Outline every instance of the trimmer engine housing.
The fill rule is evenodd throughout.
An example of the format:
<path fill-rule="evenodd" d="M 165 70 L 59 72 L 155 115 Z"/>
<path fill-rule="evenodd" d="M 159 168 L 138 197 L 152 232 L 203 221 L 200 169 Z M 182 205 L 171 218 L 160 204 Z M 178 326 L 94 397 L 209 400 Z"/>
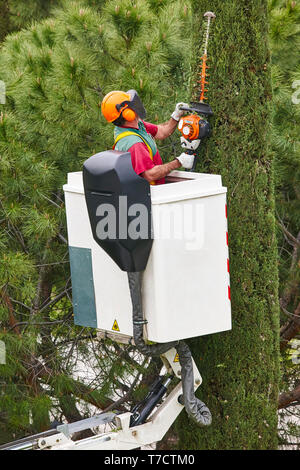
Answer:
<path fill-rule="evenodd" d="M 190 140 L 190 141 L 203 138 L 208 136 L 210 132 L 210 127 L 209 122 L 199 116 L 192 114 L 193 115 L 188 115 L 181 118 L 178 125 L 178 129 L 184 138 Z"/>

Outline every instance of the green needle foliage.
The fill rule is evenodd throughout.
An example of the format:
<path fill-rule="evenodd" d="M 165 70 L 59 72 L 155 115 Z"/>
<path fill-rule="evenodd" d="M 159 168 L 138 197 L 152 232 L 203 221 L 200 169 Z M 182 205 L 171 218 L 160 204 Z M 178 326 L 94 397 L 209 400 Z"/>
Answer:
<path fill-rule="evenodd" d="M 272 139 L 274 152 L 276 156 L 275 161 L 276 205 L 278 220 L 282 229 L 278 231 L 280 251 L 280 263 L 281 293 L 292 282 L 298 291 L 298 295 L 291 295 L 285 306 L 293 310 L 299 302 L 299 276 L 297 267 L 298 255 L 294 260 L 290 258 L 293 251 L 293 245 L 292 240 L 287 238 L 290 244 L 285 241 L 287 236 L 282 230 L 284 226 L 295 238 L 299 237 L 300 223 L 300 195 L 299 191 L 300 177 L 300 142 L 299 137 L 300 115 L 300 80 L 300 60 L 299 56 L 300 38 L 300 5 L 295 2 L 276 1 L 271 3 L 271 22 L 270 35 L 272 51 L 272 71 L 274 98 Z"/>
<path fill-rule="evenodd" d="M 61 0 L 28 0 L 24 1 L 16 0 L 0 0 L 0 44 L 9 32 L 18 30 L 31 24 L 35 20 L 39 20 L 50 15 L 51 9 L 55 6 L 61 3 Z"/>
<path fill-rule="evenodd" d="M 300 41 L 300 7 L 299 2 L 278 0 L 269 2 L 270 16 L 270 40 L 272 55 L 272 74 L 274 102 L 273 111 L 272 146 L 275 157 L 275 170 L 277 231 L 279 254 L 281 322 L 282 379 L 281 392 L 288 392 L 296 388 L 299 383 L 299 348 L 297 353 L 297 347 L 292 347 L 294 340 L 299 342 L 300 328 L 299 322 L 300 308 L 300 192 L 300 140 L 299 136 L 300 122 L 300 59 L 299 55 Z M 299 439 L 299 426 L 295 426 L 299 418 L 299 406 L 287 409 L 283 409 L 280 413 L 281 418 L 280 427 L 281 442 L 295 442 L 295 438 Z M 296 396 L 285 404 L 300 404 Z M 294 422 L 287 426 L 292 417 Z"/>
<path fill-rule="evenodd" d="M 7 37 L 0 51 L 0 79 L 5 82 L 7 91 L 6 104 L 0 106 L 0 220 L 1 226 L 0 249 L 0 305 L 1 339 L 6 344 L 7 364 L 1 365 L 0 426 L 3 441 L 48 428 L 52 419 L 73 421 L 91 413 L 90 405 L 102 410 L 113 404 L 114 399 L 127 394 L 127 407 L 135 395 L 127 378 L 133 375 L 136 383 L 142 379 L 148 362 L 142 364 L 132 347 L 122 348 L 116 344 L 93 342 L 94 332 L 73 326 L 64 200 L 62 187 L 69 171 L 81 171 L 83 161 L 93 154 L 112 147 L 113 127 L 105 122 L 100 113 L 101 98 L 110 90 L 136 88 L 145 104 L 150 122 L 168 119 L 177 101 L 182 101 L 187 94 L 188 86 L 186 75 L 189 68 L 189 58 L 183 51 L 190 50 L 186 32 L 190 26 L 190 10 L 179 1 L 166 1 L 156 10 L 150 1 L 59 2 L 60 8 L 51 10 L 51 17 Z M 25 7 L 25 2 L 18 2 L 18 7 Z M 147 372 L 156 367 L 154 361 Z M 82 369 L 93 372 L 79 373 Z"/>
<path fill-rule="evenodd" d="M 1 43 L 10 30 L 10 18 L 8 5 L 8 1 L 6 0 L 0 0 L 0 10 L 1 14 L 0 19 L 0 43 Z"/>
<path fill-rule="evenodd" d="M 267 2 L 262 0 L 248 1 L 244 0 L 216 1 L 199 0 L 193 2 L 193 12 L 199 44 L 204 30 L 203 13 L 211 9 L 216 15 L 209 47 L 210 70 L 209 100 L 216 116 L 212 119 L 213 133 L 203 149 L 198 170 L 221 174 L 223 183 L 228 189 L 228 208 L 232 317 L 232 331 L 195 339 L 189 342 L 192 348 L 194 358 L 204 379 L 198 395 L 212 411 L 213 421 L 209 428 L 199 429 L 182 414 L 178 424 L 179 449 L 275 449 L 277 445 L 277 408 L 279 373 L 279 331 L 277 253 L 275 230 L 273 163 L 270 145 L 271 93 L 270 58 L 268 43 L 268 25 Z M 201 46 L 194 67 L 194 85 L 199 75 Z M 194 87 L 193 98 L 199 99 L 198 88 Z"/>

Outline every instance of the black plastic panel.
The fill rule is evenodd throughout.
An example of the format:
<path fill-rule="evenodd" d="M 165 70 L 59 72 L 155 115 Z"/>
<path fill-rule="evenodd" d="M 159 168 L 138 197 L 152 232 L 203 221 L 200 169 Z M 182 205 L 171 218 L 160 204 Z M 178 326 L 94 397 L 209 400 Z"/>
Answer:
<path fill-rule="evenodd" d="M 125 153 L 113 150 L 109 150 L 96 154 L 85 161 L 83 168 L 83 179 L 85 194 L 89 217 L 94 239 L 118 265 L 123 271 L 132 272 L 143 271 L 146 267 L 152 244 L 151 229 L 151 209 L 150 186 L 148 182 L 134 172 L 129 151 Z M 108 212 L 111 217 L 115 212 L 115 226 L 105 226 L 104 222 L 108 220 Z M 130 223 L 132 227 L 136 224 L 140 235 L 139 237 L 136 230 L 133 239 L 129 230 Z M 140 217 L 139 207 L 141 206 L 144 217 Z M 134 215 L 127 214 L 130 207 Z M 135 223 L 141 219 L 143 225 Z"/>

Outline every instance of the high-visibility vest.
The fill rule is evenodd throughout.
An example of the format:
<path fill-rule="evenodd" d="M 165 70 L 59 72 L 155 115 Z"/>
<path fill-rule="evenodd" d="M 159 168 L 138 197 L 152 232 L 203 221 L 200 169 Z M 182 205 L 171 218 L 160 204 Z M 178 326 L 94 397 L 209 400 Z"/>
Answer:
<path fill-rule="evenodd" d="M 114 142 L 113 149 L 114 149 L 118 141 L 123 138 L 128 136 L 133 135 L 138 137 L 142 139 L 142 140 L 148 148 L 150 157 L 153 162 L 153 154 L 152 150 L 150 146 L 143 137 L 139 134 L 133 131 L 124 131 L 124 132 L 120 134 L 116 137 Z M 153 181 L 150 182 L 151 185 L 155 185 L 155 182 Z"/>
<path fill-rule="evenodd" d="M 113 148 L 114 149 L 118 141 L 123 138 L 128 136 L 133 135 L 138 137 L 141 138 L 147 147 L 148 148 L 151 160 L 153 161 L 153 155 L 152 150 L 148 143 L 146 141 L 140 134 L 136 133 L 133 131 L 124 131 L 123 133 L 119 134 L 116 138 L 114 143 Z"/>

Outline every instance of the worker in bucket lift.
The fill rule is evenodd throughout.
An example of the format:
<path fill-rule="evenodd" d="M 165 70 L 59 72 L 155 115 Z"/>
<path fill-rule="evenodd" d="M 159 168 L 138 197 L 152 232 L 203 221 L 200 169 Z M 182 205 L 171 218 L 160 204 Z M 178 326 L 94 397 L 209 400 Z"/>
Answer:
<path fill-rule="evenodd" d="M 169 137 L 175 130 L 180 118 L 184 113 L 179 107 L 184 106 L 189 107 L 184 103 L 177 103 L 174 111 L 171 116 L 170 120 L 165 123 L 156 125 L 144 121 L 146 115 L 146 111 L 140 98 L 135 90 L 130 90 L 126 92 L 120 91 L 112 91 L 105 96 L 102 102 L 101 109 L 103 115 L 107 121 L 115 124 L 114 135 L 114 149 L 125 152 L 129 151 L 131 155 L 131 159 L 133 168 L 137 174 L 143 177 L 151 184 L 161 184 L 165 183 L 165 177 L 172 171 L 181 167 L 191 169 L 193 165 L 194 156 L 183 153 L 174 160 L 168 163 L 163 164 L 161 157 L 157 149 L 155 141 Z"/>

